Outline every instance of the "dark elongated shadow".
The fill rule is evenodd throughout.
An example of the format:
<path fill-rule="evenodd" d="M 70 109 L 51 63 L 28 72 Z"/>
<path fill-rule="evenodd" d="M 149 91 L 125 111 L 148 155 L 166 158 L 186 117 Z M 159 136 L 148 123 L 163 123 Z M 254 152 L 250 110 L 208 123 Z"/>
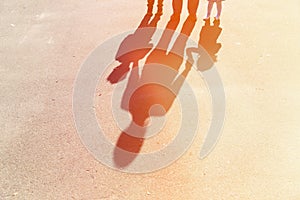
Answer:
<path fill-rule="evenodd" d="M 222 29 L 220 26 L 220 20 L 214 20 L 213 25 L 211 25 L 209 20 L 207 20 L 206 19 L 205 24 L 202 28 L 200 34 L 199 45 L 201 45 L 208 53 L 215 62 L 217 61 L 217 54 L 221 48 L 222 47 L 221 43 L 218 43 L 217 41 L 222 31 Z"/>
<path fill-rule="evenodd" d="M 118 82 L 124 79 L 129 71 L 131 66 L 138 66 L 138 61 L 144 58 L 148 52 L 152 49 L 153 45 L 151 43 L 151 39 L 156 30 L 157 25 L 161 17 L 163 10 L 162 11 L 163 5 L 163 0 L 158 0 L 158 4 L 157 13 L 153 16 L 152 12 L 154 3 L 154 0 L 148 0 L 148 9 L 146 14 L 142 20 L 138 27 L 134 33 L 129 35 L 122 41 L 120 45 L 117 53 L 115 59 L 120 62 L 120 65 L 113 69 L 113 70 L 107 78 L 108 81 L 113 84 Z"/>
<path fill-rule="evenodd" d="M 222 31 L 222 29 L 220 26 L 220 20 L 215 20 L 213 21 L 213 25 L 210 24 L 210 20 L 208 19 L 209 20 L 205 20 L 205 24 L 202 28 L 200 32 L 199 38 L 198 47 L 194 47 L 190 48 L 187 49 L 187 53 L 189 62 L 193 64 L 194 62 L 192 55 L 193 53 L 197 54 L 198 58 L 197 59 L 196 64 L 199 71 L 204 71 L 210 69 L 217 60 L 217 54 L 223 45 L 220 43 L 218 43 L 218 39 Z M 207 59 L 207 56 L 211 57 L 209 58 L 211 59 Z"/>
<path fill-rule="evenodd" d="M 172 38 L 179 23 L 182 6 L 182 1 L 173 0 L 173 13 L 157 45 L 150 53 L 146 59 L 141 75 L 138 74 L 138 70 L 135 68 L 131 71 L 125 91 L 123 95 L 121 108 L 126 110 L 132 115 L 132 120 L 127 129 L 122 132 L 117 142 L 114 152 L 114 158 L 115 166 L 122 168 L 128 166 L 138 155 L 144 142 L 143 136 L 145 135 L 147 129 L 149 118 L 152 116 L 163 116 L 168 112 L 174 101 L 183 83 L 191 68 L 190 64 L 186 62 L 184 71 L 180 74 L 178 74 L 179 69 L 183 62 L 184 52 L 187 41 L 196 23 L 196 13 L 199 1 L 197 0 L 189 0 L 188 7 L 190 14 L 185 21 L 180 33 L 177 37 L 169 52 L 167 50 Z M 162 110 L 153 112 L 149 112 L 154 105 L 160 105 Z M 143 128 L 136 130 L 136 125 Z M 155 83 L 158 80 L 163 80 L 163 84 L 160 82 Z M 152 79 L 154 81 L 150 83 Z"/>

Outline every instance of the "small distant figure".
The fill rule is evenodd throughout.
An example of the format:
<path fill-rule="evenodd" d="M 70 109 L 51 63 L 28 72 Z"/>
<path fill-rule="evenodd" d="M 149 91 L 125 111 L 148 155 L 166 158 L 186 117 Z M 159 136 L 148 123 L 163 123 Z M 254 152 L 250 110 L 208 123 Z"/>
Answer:
<path fill-rule="evenodd" d="M 215 18 L 215 20 L 219 20 L 220 18 L 220 17 L 222 10 L 222 1 L 226 1 L 224 0 L 208 0 L 207 14 L 205 19 L 204 17 L 204 20 L 209 20 L 210 18 L 211 13 L 213 6 L 214 3 L 216 3 L 217 7 L 217 14 Z"/>

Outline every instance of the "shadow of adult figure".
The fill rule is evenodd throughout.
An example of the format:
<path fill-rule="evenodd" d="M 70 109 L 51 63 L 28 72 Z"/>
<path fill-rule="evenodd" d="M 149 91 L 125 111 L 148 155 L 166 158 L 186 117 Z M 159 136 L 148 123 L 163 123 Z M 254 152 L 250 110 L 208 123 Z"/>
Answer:
<path fill-rule="evenodd" d="M 122 109 L 129 111 L 133 119 L 127 129 L 122 132 L 117 142 L 114 152 L 114 162 L 117 167 L 126 167 L 134 160 L 140 151 L 145 139 L 144 136 L 149 125 L 150 127 L 149 120 L 151 116 L 163 116 L 168 112 L 174 101 L 183 83 L 191 68 L 191 64 L 185 64 L 186 67 L 181 74 L 178 74 L 179 68 L 183 63 L 184 53 L 187 41 L 196 23 L 196 13 L 199 2 L 199 0 L 189 0 L 188 6 L 189 14 L 190 14 L 185 21 L 180 33 L 172 46 L 170 51 L 167 50 L 172 38 L 179 23 L 182 6 L 182 1 L 173 0 L 173 13 L 156 47 L 151 52 L 147 58 L 140 76 L 136 66 L 132 69 L 128 80 L 127 86 L 123 95 L 121 106 Z M 152 109 L 155 105 L 159 105 L 159 109 Z"/>
<path fill-rule="evenodd" d="M 148 9 L 146 14 L 142 20 L 138 27 L 133 34 L 128 35 L 121 43 L 119 47 L 118 51 L 115 57 L 116 60 L 120 62 L 120 65 L 115 68 L 107 78 L 108 81 L 113 84 L 123 80 L 130 69 L 130 66 L 138 66 L 138 61 L 144 58 L 148 52 L 152 49 L 153 45 L 151 42 L 151 39 L 155 31 L 162 14 L 163 0 L 158 0 L 158 7 L 157 12 L 153 18 L 152 17 L 153 13 L 152 13 L 154 2 L 154 0 L 149 0 L 147 5 Z"/>

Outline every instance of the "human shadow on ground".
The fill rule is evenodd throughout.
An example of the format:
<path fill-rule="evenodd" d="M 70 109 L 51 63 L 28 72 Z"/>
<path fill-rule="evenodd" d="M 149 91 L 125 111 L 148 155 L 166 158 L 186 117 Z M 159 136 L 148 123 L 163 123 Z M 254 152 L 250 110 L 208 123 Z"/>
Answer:
<path fill-rule="evenodd" d="M 179 69 L 184 60 L 184 53 L 187 41 L 196 23 L 196 11 L 200 0 L 189 0 L 188 5 L 189 15 L 185 21 L 179 35 L 176 38 L 174 43 L 171 43 L 180 20 L 180 15 L 182 7 L 182 1 L 173 0 L 173 13 L 158 43 L 147 57 L 140 75 L 139 76 L 138 64 L 134 65 L 130 73 L 125 91 L 122 97 L 121 108 L 129 112 L 132 116 L 132 120 L 128 127 L 123 131 L 119 137 L 114 150 L 114 162 L 116 167 L 121 168 L 128 166 L 138 155 L 141 149 L 145 139 L 145 134 L 150 125 L 149 121 L 152 116 L 164 116 L 169 110 L 173 103 L 191 68 L 191 64 L 185 62 L 185 69 L 179 75 Z M 155 105 L 159 105 L 159 109 L 152 109 Z M 132 57 L 136 58 L 134 51 Z M 169 46 L 171 46 L 168 52 Z"/>
<path fill-rule="evenodd" d="M 138 61 L 144 58 L 149 51 L 153 48 L 153 44 L 151 43 L 151 39 L 156 30 L 157 25 L 163 13 L 163 0 L 158 0 L 157 13 L 153 16 L 152 12 L 154 4 L 154 0 L 148 0 L 148 5 L 147 3 L 148 8 L 147 12 L 138 27 L 133 34 L 128 35 L 121 43 L 119 47 L 118 51 L 115 57 L 115 60 L 120 62 L 120 65 L 113 69 L 113 70 L 107 78 L 110 83 L 114 84 L 124 79 L 129 71 L 131 66 L 138 66 Z"/>
<path fill-rule="evenodd" d="M 202 28 L 200 32 L 199 38 L 198 47 L 191 47 L 186 49 L 189 63 L 194 64 L 196 64 L 195 65 L 199 71 L 205 71 L 211 68 L 216 61 L 217 63 L 217 54 L 223 45 L 217 41 L 222 31 L 222 29 L 220 26 L 220 20 L 215 20 L 213 21 L 213 25 L 210 24 L 210 20 L 208 19 L 209 20 L 205 20 L 205 24 Z M 193 54 L 197 54 L 197 59 L 196 63 L 194 63 Z"/>

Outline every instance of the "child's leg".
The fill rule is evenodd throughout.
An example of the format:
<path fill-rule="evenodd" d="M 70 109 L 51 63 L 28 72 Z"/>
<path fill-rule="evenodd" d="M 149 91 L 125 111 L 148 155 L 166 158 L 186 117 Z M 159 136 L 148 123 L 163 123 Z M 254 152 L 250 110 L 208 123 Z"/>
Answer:
<path fill-rule="evenodd" d="M 220 0 L 216 2 L 217 6 L 217 14 L 216 19 L 218 20 L 220 17 L 222 9 L 222 1 Z"/>
<path fill-rule="evenodd" d="M 213 1 L 209 1 L 208 4 L 207 10 L 207 14 L 206 19 L 210 18 L 211 12 L 214 2 Z"/>

